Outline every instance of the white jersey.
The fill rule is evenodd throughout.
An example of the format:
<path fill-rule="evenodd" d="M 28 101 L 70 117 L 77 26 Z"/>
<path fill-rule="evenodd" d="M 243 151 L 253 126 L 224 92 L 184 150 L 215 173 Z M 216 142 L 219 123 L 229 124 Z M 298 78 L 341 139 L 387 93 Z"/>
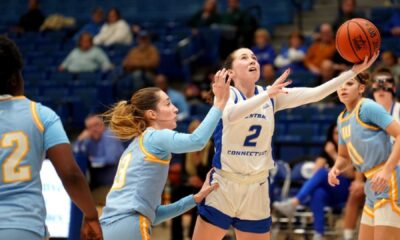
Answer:
<path fill-rule="evenodd" d="M 268 99 L 268 101 L 256 108 L 239 121 L 233 123 L 225 118 L 222 118 L 214 134 L 215 151 L 216 153 L 213 160 L 213 166 L 228 172 L 238 173 L 246 175 L 268 170 L 274 166 L 272 159 L 271 146 L 271 141 L 274 130 L 274 103 L 272 99 Z M 227 104 L 236 104 L 247 99 L 238 89 L 231 87 L 230 98 Z M 262 86 L 256 86 L 255 91 L 255 96 L 266 90 Z"/>
<path fill-rule="evenodd" d="M 266 172 L 274 166 L 271 143 L 275 125 L 274 114 L 277 111 L 319 101 L 335 91 L 342 84 L 347 80 L 353 78 L 356 74 L 350 70 L 331 80 L 317 87 L 311 88 L 300 87 L 292 88 L 287 88 L 288 94 L 280 94 L 273 98 L 269 98 L 266 89 L 260 86 L 256 86 L 254 91 L 254 96 L 248 99 L 235 87 L 231 87 L 229 99 L 224 110 L 223 115 L 214 133 L 215 153 L 213 161 L 213 166 L 218 169 L 228 172 L 242 175 L 253 175 L 262 172 Z"/>

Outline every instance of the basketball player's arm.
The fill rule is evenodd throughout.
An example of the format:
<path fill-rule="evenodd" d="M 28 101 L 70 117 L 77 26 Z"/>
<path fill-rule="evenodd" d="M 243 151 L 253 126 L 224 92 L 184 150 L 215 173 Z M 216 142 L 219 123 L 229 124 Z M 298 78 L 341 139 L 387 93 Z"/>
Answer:
<path fill-rule="evenodd" d="M 282 94 L 276 96 L 276 105 L 275 111 L 284 110 L 282 109 L 292 108 L 306 104 L 319 101 L 336 91 L 342 83 L 343 84 L 346 80 L 356 77 L 356 73 L 350 70 L 343 73 L 337 77 L 319 86 L 311 88 L 301 87 L 287 88 L 288 94 Z"/>
<path fill-rule="evenodd" d="M 149 150 L 153 154 L 159 156 L 166 152 L 178 153 L 182 153 L 196 151 L 201 150 L 206 144 L 209 140 L 213 133 L 222 115 L 221 110 L 216 107 L 212 107 L 202 122 L 196 130 L 191 134 L 178 133 L 178 132 L 167 129 L 165 129 L 158 131 L 154 131 L 149 133 L 144 136 L 144 142 L 145 148 Z"/>
<path fill-rule="evenodd" d="M 347 148 L 345 144 L 339 144 L 338 147 L 338 156 L 336 160 L 334 165 L 330 171 L 328 175 L 328 181 L 331 186 L 335 186 L 340 184 L 340 182 L 338 178 L 337 177 L 342 173 L 346 171 L 350 168 L 352 167 L 350 159 Z"/>

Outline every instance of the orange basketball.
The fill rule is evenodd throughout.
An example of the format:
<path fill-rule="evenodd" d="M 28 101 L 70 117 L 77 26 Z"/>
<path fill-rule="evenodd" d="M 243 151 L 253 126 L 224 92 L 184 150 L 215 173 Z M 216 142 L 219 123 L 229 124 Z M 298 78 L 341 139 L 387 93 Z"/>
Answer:
<path fill-rule="evenodd" d="M 348 61 L 354 63 L 358 63 L 362 62 L 365 58 L 365 56 L 371 57 L 376 51 L 380 49 L 381 43 L 381 39 L 379 31 L 374 24 L 369 21 L 365 19 L 359 18 L 354 18 L 343 23 L 337 31 L 336 36 L 336 46 L 337 50 L 342 57 Z"/>

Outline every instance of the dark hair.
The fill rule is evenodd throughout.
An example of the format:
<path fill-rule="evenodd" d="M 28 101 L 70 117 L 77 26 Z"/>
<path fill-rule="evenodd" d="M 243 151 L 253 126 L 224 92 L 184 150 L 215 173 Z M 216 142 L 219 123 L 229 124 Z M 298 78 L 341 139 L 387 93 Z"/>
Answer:
<path fill-rule="evenodd" d="M 14 42 L 8 38 L 4 36 L 0 36 L 0 94 L 11 94 L 16 91 L 20 88 L 20 81 L 22 81 L 20 74 L 23 67 L 23 60 L 18 48 Z"/>
<path fill-rule="evenodd" d="M 337 148 L 338 146 L 336 142 L 334 140 L 334 131 L 337 125 L 335 121 L 333 124 L 331 124 L 327 130 L 327 132 L 325 144 L 328 142 L 332 142 L 335 146 Z"/>
<path fill-rule="evenodd" d="M 115 7 L 111 7 L 113 8 L 110 8 L 107 14 L 108 17 L 108 15 L 111 11 L 115 11 L 115 12 L 117 15 L 118 19 L 121 19 L 121 15 L 119 9 Z"/>
<path fill-rule="evenodd" d="M 115 133 L 117 137 L 123 140 L 129 140 L 140 135 L 149 125 L 149 121 L 145 117 L 145 112 L 148 110 L 156 110 L 157 105 L 160 99 L 158 93 L 162 90 L 159 88 L 153 87 L 149 87 L 138 90 L 134 93 L 129 101 L 121 101 L 115 104 L 112 108 L 101 116 L 105 118 L 105 122 L 109 124 L 110 129 Z"/>
<path fill-rule="evenodd" d="M 387 75 L 391 77 L 390 81 L 388 81 L 394 84 L 395 84 L 394 79 L 392 72 L 389 68 L 381 67 L 382 68 L 377 68 L 373 73 L 373 78 L 374 78 L 378 75 Z"/>
<path fill-rule="evenodd" d="M 87 32 L 83 32 L 79 35 L 78 44 L 77 43 L 78 47 L 80 47 L 82 38 L 85 36 L 89 36 L 92 44 L 93 46 L 93 35 L 92 37 L 91 33 Z"/>
<path fill-rule="evenodd" d="M 356 75 L 355 80 L 359 82 L 361 84 L 367 85 L 369 82 L 370 74 L 368 72 L 364 71 L 365 72 L 359 73 L 360 74 Z"/>

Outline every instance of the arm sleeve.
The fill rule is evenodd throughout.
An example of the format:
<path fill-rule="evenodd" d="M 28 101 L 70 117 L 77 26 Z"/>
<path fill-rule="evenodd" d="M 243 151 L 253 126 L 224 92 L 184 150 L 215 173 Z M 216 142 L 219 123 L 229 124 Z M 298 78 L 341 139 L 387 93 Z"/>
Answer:
<path fill-rule="evenodd" d="M 178 133 L 178 132 L 167 129 L 156 131 L 151 132 L 145 135 L 144 140 L 144 145 L 147 150 L 151 153 L 159 157 L 163 158 L 165 152 L 171 153 L 181 153 L 188 152 L 197 151 L 203 148 L 206 144 L 210 138 L 214 131 L 220 119 L 222 114 L 220 110 L 216 107 L 212 107 L 205 118 L 196 130 L 191 134 Z"/>
<path fill-rule="evenodd" d="M 382 106 L 375 102 L 371 100 L 372 101 L 364 101 L 361 106 L 359 114 L 360 118 L 363 122 L 377 126 L 382 129 L 385 130 L 392 121 L 394 120 L 390 113 L 385 110 Z"/>
<path fill-rule="evenodd" d="M 105 45 L 110 45 L 121 42 L 121 40 L 128 38 L 129 35 L 131 34 L 130 31 L 129 25 L 124 21 L 122 20 L 121 20 L 114 26 L 112 27 L 116 28 L 115 31 L 112 31 L 113 34 L 109 36 L 108 37 L 105 41 Z"/>
<path fill-rule="evenodd" d="M 108 27 L 105 23 L 101 28 L 98 34 L 93 38 L 93 42 L 95 45 L 99 45 L 104 44 L 105 39 L 108 37 L 107 34 L 106 36 Z"/>
<path fill-rule="evenodd" d="M 312 88 L 301 87 L 297 88 L 288 88 L 288 94 L 279 94 L 276 98 L 276 111 L 283 110 L 283 109 L 292 108 L 302 105 L 310 103 L 319 101 L 326 97 L 337 90 L 339 86 L 349 79 L 350 79 L 356 76 L 356 73 L 350 70 L 343 73 L 337 77 L 319 86 Z"/>
<path fill-rule="evenodd" d="M 106 71 L 112 68 L 111 62 L 110 61 L 108 57 L 103 50 L 99 49 L 98 50 L 98 55 L 97 53 L 98 57 L 97 58 L 100 64 L 101 68 L 102 71 Z"/>
<path fill-rule="evenodd" d="M 224 110 L 222 118 L 223 118 L 224 122 L 228 123 L 229 124 L 233 124 L 238 121 L 242 119 L 250 113 L 256 108 L 265 103 L 269 100 L 269 97 L 267 91 L 264 91 L 257 95 L 250 98 L 245 101 L 242 101 L 236 104 L 235 104 L 233 99 L 235 94 L 233 90 L 231 88 L 230 95 L 231 95 L 229 101 L 228 101 Z"/>
<path fill-rule="evenodd" d="M 157 225 L 165 221 L 180 215 L 191 209 L 196 206 L 196 204 L 194 200 L 193 195 L 190 195 L 183 198 L 178 201 L 171 204 L 165 205 L 160 205 L 156 210 L 156 215 L 152 225 Z"/>
<path fill-rule="evenodd" d="M 50 148 L 54 146 L 59 144 L 68 143 L 69 145 L 69 141 L 59 117 L 53 110 L 40 104 L 37 104 L 37 109 L 39 117 L 43 125 L 44 129 L 44 147 L 46 151 Z"/>

